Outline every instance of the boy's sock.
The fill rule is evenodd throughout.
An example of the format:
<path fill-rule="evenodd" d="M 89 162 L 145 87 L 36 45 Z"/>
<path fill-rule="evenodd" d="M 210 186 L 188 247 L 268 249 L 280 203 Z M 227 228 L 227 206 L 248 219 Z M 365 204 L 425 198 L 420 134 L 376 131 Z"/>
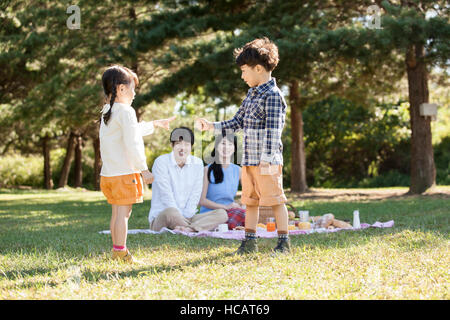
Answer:
<path fill-rule="evenodd" d="M 245 238 L 248 239 L 256 239 L 256 231 L 251 229 L 245 229 Z"/>
<path fill-rule="evenodd" d="M 113 250 L 116 251 L 125 251 L 126 249 L 126 247 L 125 246 L 121 246 L 113 245 Z"/>
<path fill-rule="evenodd" d="M 283 231 L 278 231 L 278 239 L 287 239 L 289 238 L 289 234 L 287 232 Z"/>

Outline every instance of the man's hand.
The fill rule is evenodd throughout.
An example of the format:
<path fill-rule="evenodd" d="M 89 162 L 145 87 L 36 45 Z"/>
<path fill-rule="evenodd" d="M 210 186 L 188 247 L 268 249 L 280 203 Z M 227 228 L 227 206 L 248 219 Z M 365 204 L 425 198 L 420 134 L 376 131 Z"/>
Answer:
<path fill-rule="evenodd" d="M 203 118 L 198 118 L 195 124 L 197 128 L 198 129 L 202 131 L 208 130 L 212 130 L 214 129 L 214 125 L 213 122 L 207 120 Z"/>
<path fill-rule="evenodd" d="M 167 119 L 155 120 L 153 121 L 153 125 L 156 127 L 160 127 L 165 129 L 168 130 L 169 130 L 170 124 L 176 117 L 177 116 L 172 116 L 172 117 Z"/>
<path fill-rule="evenodd" d="M 150 184 L 154 181 L 154 177 L 152 173 L 148 170 L 145 170 L 141 172 L 143 179 L 145 184 Z"/>

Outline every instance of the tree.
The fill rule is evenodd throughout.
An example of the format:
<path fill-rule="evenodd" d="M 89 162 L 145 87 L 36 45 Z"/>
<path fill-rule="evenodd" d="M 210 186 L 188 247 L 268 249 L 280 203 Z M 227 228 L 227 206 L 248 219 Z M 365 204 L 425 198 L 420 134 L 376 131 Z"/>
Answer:
<path fill-rule="evenodd" d="M 320 41 L 323 50 L 335 48 L 329 42 L 336 34 L 345 34 L 337 54 L 363 60 L 372 59 L 380 64 L 387 64 L 386 56 L 396 53 L 402 56 L 408 80 L 411 130 L 411 182 L 409 193 L 420 194 L 435 184 L 436 171 L 434 161 L 431 132 L 430 119 L 420 116 L 420 104 L 428 102 L 429 97 L 428 84 L 428 77 L 429 69 L 437 64 L 446 69 L 450 56 L 450 26 L 448 22 L 448 4 L 444 1 L 377 1 L 386 13 L 381 20 L 382 29 L 353 28 L 343 27 L 325 34 Z M 356 48 L 350 39 L 355 39 L 359 44 Z M 436 14 L 428 18 L 427 14 L 430 10 Z"/>
<path fill-rule="evenodd" d="M 273 75 L 279 79 L 278 84 L 289 88 L 289 103 L 291 107 L 292 157 L 291 190 L 302 192 L 307 191 L 306 174 L 306 163 L 303 128 L 302 113 L 308 104 L 332 94 L 337 94 L 367 99 L 368 93 L 391 90 L 395 81 L 379 81 L 380 77 L 391 80 L 397 79 L 399 74 L 397 67 L 377 69 L 370 60 L 359 62 L 354 58 L 346 60 L 351 65 L 339 63 L 344 59 L 336 53 L 339 49 L 339 34 L 333 41 L 334 49 L 322 50 L 320 41 L 321 35 L 360 16 L 370 2 L 366 1 L 355 5 L 342 1 L 331 2 L 303 1 L 282 1 L 236 2 L 218 1 L 213 4 L 208 1 L 200 1 L 193 5 L 184 7 L 174 11 L 153 15 L 151 19 L 138 26 L 137 39 L 140 44 L 137 49 L 142 51 L 166 48 L 164 52 L 152 61 L 170 71 L 159 81 L 137 99 L 138 106 L 153 101 L 161 102 L 164 98 L 176 95 L 181 92 L 194 93 L 199 86 L 203 86 L 207 95 L 219 100 L 218 108 L 228 105 L 239 104 L 247 89 L 240 80 L 238 68 L 229 68 L 233 64 L 232 55 L 234 49 L 257 37 L 267 36 L 278 45 L 281 58 L 280 63 Z M 367 74 L 371 72 L 376 74 L 375 80 Z M 359 86 L 355 86 L 355 79 L 359 79 Z"/>
<path fill-rule="evenodd" d="M 45 186 L 49 188 L 53 183 L 47 180 L 51 175 L 49 152 L 52 138 L 63 134 L 67 136 L 66 155 L 57 187 L 63 187 L 67 184 L 72 161 L 75 154 L 75 186 L 82 186 L 82 164 L 83 138 L 90 136 L 94 140 L 95 154 L 99 154 L 99 143 L 95 143 L 94 135 L 98 137 L 99 110 L 103 102 L 99 77 L 107 65 L 123 60 L 121 48 L 122 22 L 127 23 L 133 16 L 154 8 L 156 1 L 141 1 L 133 8 L 127 1 L 102 1 L 83 0 L 78 3 L 81 10 L 81 29 L 70 29 L 66 26 L 68 1 L 50 4 L 44 1 L 32 0 L 30 1 L 11 1 L 5 5 L 5 13 L 0 15 L 1 30 L 0 73 L 0 97 L 3 103 L 11 104 L 12 110 L 8 123 L 10 131 L 20 130 L 21 135 L 11 133 L 11 137 L 5 144 L 4 151 L 24 138 L 32 144 L 36 135 L 42 137 L 38 148 L 43 151 L 46 182 Z M 96 169 L 100 162 L 99 156 L 96 160 Z M 128 12 L 122 10 L 125 5 L 129 8 Z M 134 13 L 135 7 L 140 13 Z"/>

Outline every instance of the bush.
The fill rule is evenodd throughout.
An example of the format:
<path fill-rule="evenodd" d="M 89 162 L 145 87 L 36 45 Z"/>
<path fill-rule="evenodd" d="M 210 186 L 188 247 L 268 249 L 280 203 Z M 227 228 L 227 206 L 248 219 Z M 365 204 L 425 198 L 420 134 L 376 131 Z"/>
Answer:
<path fill-rule="evenodd" d="M 444 137 L 438 145 L 434 146 L 434 155 L 436 167 L 436 184 L 441 185 L 450 185 L 450 137 Z"/>
<path fill-rule="evenodd" d="M 44 188 L 43 165 L 43 155 L 9 155 L 0 158 L 0 187 L 6 187 L 29 186 L 33 188 Z M 89 146 L 84 148 L 82 166 L 83 180 L 82 187 L 90 190 L 94 190 L 95 181 L 94 172 L 94 152 L 93 147 Z M 52 176 L 55 188 L 58 184 L 66 152 L 65 148 L 52 149 L 50 153 Z M 170 152 L 169 147 L 164 150 L 145 148 L 149 169 L 157 157 L 164 153 Z M 74 161 L 72 161 L 68 179 L 68 185 L 73 187 L 75 178 L 74 167 Z"/>
<path fill-rule="evenodd" d="M 309 105 L 303 113 L 306 156 L 306 170 L 308 186 L 325 188 L 342 187 L 377 187 L 410 186 L 410 138 L 409 107 L 407 103 L 390 104 L 379 104 L 372 106 L 363 106 L 335 97 L 331 97 L 322 101 Z M 436 179 L 436 185 L 450 185 L 450 137 L 445 137 L 434 148 L 434 154 L 437 174 Z M 290 176 L 292 168 L 291 159 L 291 130 L 289 120 L 283 133 L 284 157 L 284 187 L 290 186 Z"/>
<path fill-rule="evenodd" d="M 43 155 L 8 155 L 0 158 L 0 186 L 3 187 L 29 186 L 35 188 L 44 188 L 43 165 Z M 93 167 L 93 152 L 89 153 L 89 149 L 85 149 L 83 153 L 84 157 L 82 166 L 83 170 L 83 188 L 93 189 L 94 184 Z M 53 182 L 56 188 L 59 179 L 66 151 L 64 148 L 51 150 L 50 155 Z M 69 185 L 73 184 L 74 173 L 73 168 L 74 162 L 72 162 L 72 167 L 69 176 Z"/>
<path fill-rule="evenodd" d="M 19 155 L 8 155 L 0 158 L 0 184 L 2 187 L 21 186 L 30 186 L 38 188 L 42 188 L 44 182 L 43 175 L 43 164 L 42 157 L 31 155 L 26 157 Z"/>
<path fill-rule="evenodd" d="M 360 183 L 358 183 L 357 187 L 364 188 L 377 188 L 382 187 L 403 186 L 408 187 L 410 184 L 410 176 L 396 171 L 390 171 L 386 173 L 372 178 L 367 178 L 363 179 Z"/>
<path fill-rule="evenodd" d="M 357 186 L 361 184 L 372 184 L 378 181 L 384 185 L 383 177 L 394 183 L 405 181 L 404 177 L 387 172 L 394 170 L 409 174 L 401 171 L 405 167 L 404 148 L 400 148 L 401 152 L 397 153 L 397 146 L 408 144 L 408 106 L 402 103 L 396 104 L 378 104 L 371 106 L 357 105 L 349 101 L 335 97 L 331 97 L 322 101 L 309 105 L 303 113 L 307 162 L 307 179 L 309 185 L 325 187 Z"/>

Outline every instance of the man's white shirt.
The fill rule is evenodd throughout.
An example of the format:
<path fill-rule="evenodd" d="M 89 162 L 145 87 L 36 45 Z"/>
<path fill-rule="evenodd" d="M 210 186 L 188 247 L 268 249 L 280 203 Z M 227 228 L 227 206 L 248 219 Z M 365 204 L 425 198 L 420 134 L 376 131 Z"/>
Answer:
<path fill-rule="evenodd" d="M 178 209 L 185 218 L 191 218 L 197 211 L 197 207 L 202 193 L 204 169 L 203 162 L 200 158 L 188 154 L 185 165 L 181 168 L 176 162 L 175 157 L 173 152 L 159 156 L 155 161 L 151 170 L 154 176 L 154 180 L 152 184 L 152 193 L 151 208 L 149 214 L 149 224 L 159 215 L 157 214 L 170 207 Z"/>

